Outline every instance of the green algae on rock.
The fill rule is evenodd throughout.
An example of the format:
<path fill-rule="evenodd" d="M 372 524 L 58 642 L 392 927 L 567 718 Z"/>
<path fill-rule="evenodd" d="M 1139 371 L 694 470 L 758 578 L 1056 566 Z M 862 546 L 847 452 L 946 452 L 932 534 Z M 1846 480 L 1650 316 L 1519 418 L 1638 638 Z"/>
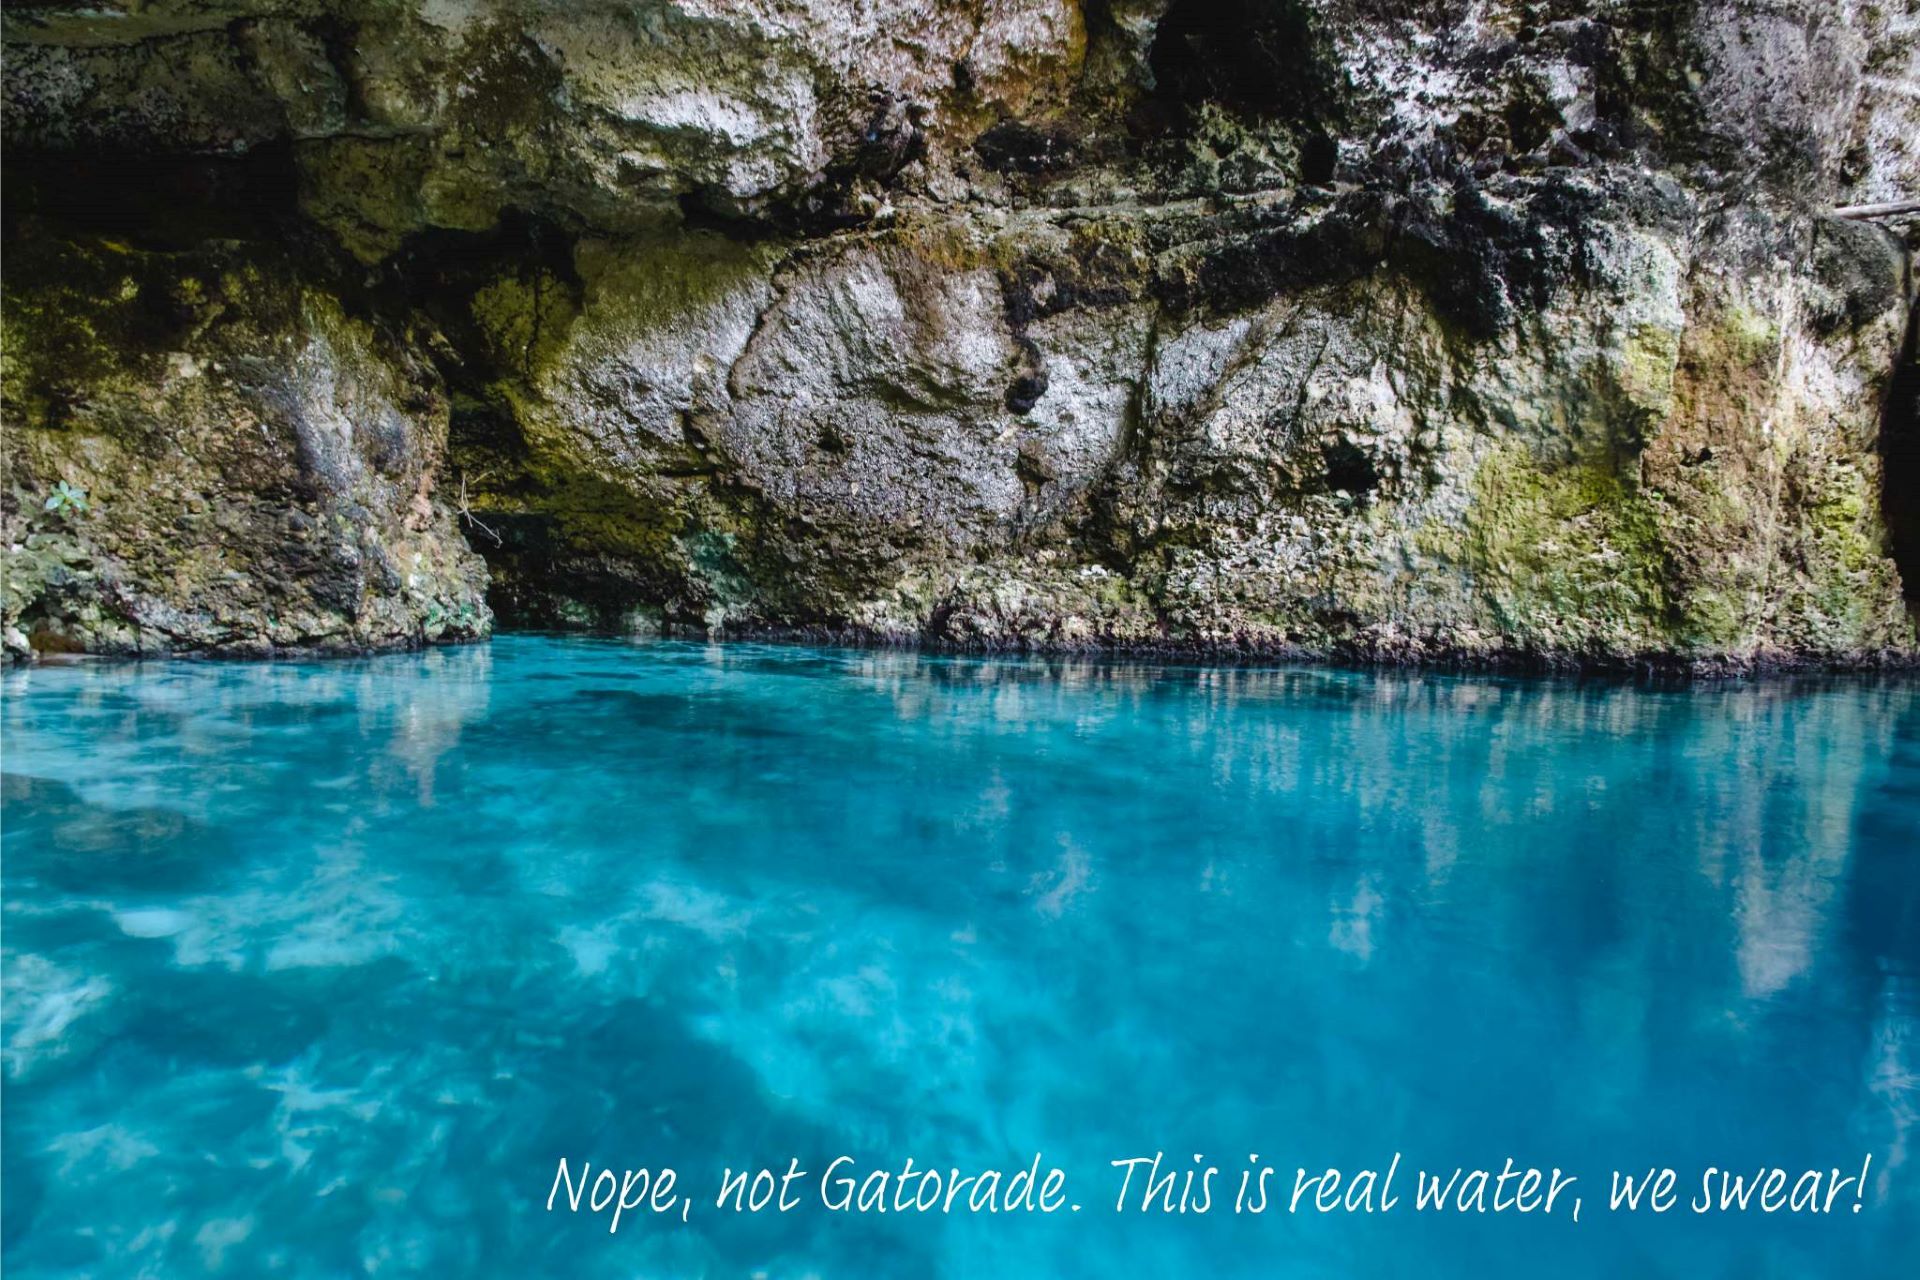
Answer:
<path fill-rule="evenodd" d="M 99 238 L 10 253 L 6 303 L 6 644 L 10 653 L 81 651 L 134 655 L 186 651 L 241 655 L 402 645 L 483 635 L 489 627 L 483 564 L 454 529 L 452 516 L 435 489 L 445 445 L 446 404 L 435 379 L 397 344 L 345 315 L 333 296 L 305 287 L 279 255 L 216 247 L 185 253 L 149 252 Z M 50 512 L 40 497 L 61 483 L 85 487 L 86 511 Z"/>

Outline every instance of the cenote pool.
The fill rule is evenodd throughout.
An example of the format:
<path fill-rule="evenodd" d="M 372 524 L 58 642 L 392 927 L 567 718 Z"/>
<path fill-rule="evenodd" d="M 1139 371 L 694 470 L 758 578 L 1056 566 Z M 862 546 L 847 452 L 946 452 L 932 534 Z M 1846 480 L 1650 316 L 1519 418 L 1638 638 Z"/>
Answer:
<path fill-rule="evenodd" d="M 5 1243 L 8 1277 L 481 1277 L 1896 1276 L 1913 1262 L 1920 1220 L 1920 692 L 1900 681 L 1773 682 L 1667 691 L 1571 682 L 975 660 L 888 653 L 503 637 L 488 647 L 322 664 L 58 666 L 4 676 Z M 1384 1166 L 1398 1150 L 1408 1202 L 1413 1170 L 1521 1162 L 1579 1174 L 1583 1215 L 1231 1215 L 1231 1183 L 1252 1153 L 1281 1169 Z M 845 1215 L 819 1208 L 816 1177 L 828 1161 L 1021 1169 L 1036 1152 L 1067 1171 L 1077 1215 Z M 1872 1155 L 1861 1213 L 1693 1215 L 1684 1202 L 1705 1165 L 1858 1168 Z M 697 1200 L 686 1221 L 546 1212 L 557 1158 L 676 1169 Z M 1115 1214 L 1113 1160 L 1160 1151 L 1221 1166 L 1213 1214 Z M 722 1169 L 788 1163 L 810 1170 L 801 1211 L 735 1217 L 712 1206 Z M 1610 1170 L 1678 1169 L 1682 1206 L 1663 1216 L 1605 1213 Z"/>

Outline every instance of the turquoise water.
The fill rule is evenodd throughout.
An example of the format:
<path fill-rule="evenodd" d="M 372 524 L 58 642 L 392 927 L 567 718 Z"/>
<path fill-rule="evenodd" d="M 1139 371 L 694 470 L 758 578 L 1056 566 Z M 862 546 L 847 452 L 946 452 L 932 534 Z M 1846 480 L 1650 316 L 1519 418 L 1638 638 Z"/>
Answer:
<path fill-rule="evenodd" d="M 1920 697 L 1911 683 L 1773 683 L 1682 691 L 1424 676 L 1022 663 L 876 653 L 505 637 L 490 647 L 324 664 L 48 667 L 4 676 L 5 1269 L 8 1276 L 996 1276 L 1893 1276 L 1920 1240 Z M 827 1213 L 816 1184 L 827 1161 L 1022 1169 L 1039 1151 L 1083 1210 L 999 1216 Z M 1582 1216 L 1414 1213 L 1412 1172 L 1508 1159 L 1577 1174 Z M 1688 1213 L 1703 1166 L 1859 1169 L 1873 1156 L 1859 1213 L 1848 1190 L 1830 1215 Z M 673 1166 L 696 1200 L 685 1219 L 546 1212 L 559 1157 L 623 1167 Z M 1210 1214 L 1114 1213 L 1115 1159 L 1165 1150 L 1176 1169 L 1200 1152 L 1222 1169 Z M 1383 1169 L 1398 1150 L 1401 1205 L 1374 1216 L 1283 1212 L 1297 1166 Z M 808 1169 L 795 1212 L 733 1215 L 712 1204 L 724 1167 L 786 1167 Z M 1666 1215 L 1605 1213 L 1611 1169 L 1676 1168 L 1681 1206 Z M 1282 1170 L 1268 1214 L 1232 1215 L 1232 1189 L 1251 1152 Z"/>

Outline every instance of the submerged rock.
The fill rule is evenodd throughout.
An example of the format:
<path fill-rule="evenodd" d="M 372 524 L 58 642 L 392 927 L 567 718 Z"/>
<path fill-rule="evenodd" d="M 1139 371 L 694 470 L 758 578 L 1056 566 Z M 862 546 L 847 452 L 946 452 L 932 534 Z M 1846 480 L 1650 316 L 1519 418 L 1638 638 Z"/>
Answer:
<path fill-rule="evenodd" d="M 1660 662 L 1705 667 L 1912 660 L 1919 579 L 1912 401 L 1895 376 L 1912 358 L 1912 247 L 1890 227 L 1830 218 L 1832 207 L 1920 193 L 1914 19 L 1796 0 L 1602 8 L 1511 0 L 1383 6 L 1344 0 L 993 0 L 989 3 L 225 4 L 9 7 L 6 16 L 9 649 L 261 651 L 417 643 L 485 632 L 490 602 L 506 624 L 802 634 L 979 646 L 1118 647 L 1472 661 Z M 59 483 L 85 488 L 87 511 L 45 506 Z"/>

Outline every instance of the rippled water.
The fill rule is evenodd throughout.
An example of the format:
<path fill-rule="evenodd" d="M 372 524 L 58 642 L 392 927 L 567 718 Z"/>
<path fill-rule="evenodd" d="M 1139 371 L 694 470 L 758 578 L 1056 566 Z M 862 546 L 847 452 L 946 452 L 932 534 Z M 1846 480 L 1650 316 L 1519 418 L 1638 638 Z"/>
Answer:
<path fill-rule="evenodd" d="M 5 1270 L 11 1276 L 881 1276 L 1898 1275 L 1919 1240 L 1920 699 L 1911 683 L 1766 684 L 1669 692 L 1570 683 L 934 659 L 914 655 L 505 638 L 486 648 L 328 664 L 83 666 L 5 675 Z M 1221 1164 L 1359 1165 L 1557 1164 L 1582 1177 L 1583 1217 L 1114 1215 L 1112 1159 L 1161 1150 Z M 1066 1169 L 1081 1213 L 1019 1218 L 718 1214 L 710 1202 L 723 1166 L 827 1162 L 1022 1167 L 1036 1150 Z M 1612 1167 L 1845 1166 L 1873 1155 L 1860 1214 L 1609 1218 L 1601 1209 Z M 684 1222 L 548 1215 L 544 1202 L 558 1157 L 674 1167 L 701 1200 Z"/>

